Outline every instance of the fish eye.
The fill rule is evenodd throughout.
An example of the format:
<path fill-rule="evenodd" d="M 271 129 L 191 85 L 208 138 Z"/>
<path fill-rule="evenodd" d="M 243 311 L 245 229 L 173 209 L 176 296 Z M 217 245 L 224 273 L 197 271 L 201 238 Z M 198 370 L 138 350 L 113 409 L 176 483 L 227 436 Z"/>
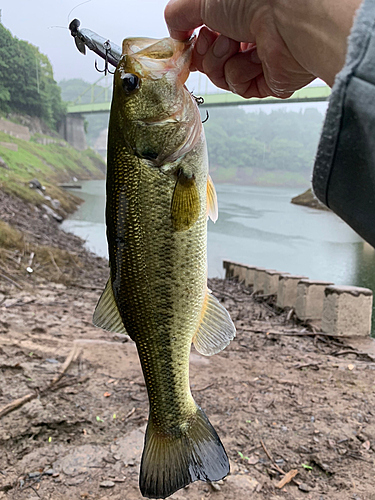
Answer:
<path fill-rule="evenodd" d="M 121 77 L 122 81 L 122 86 L 125 92 L 125 93 L 129 94 L 136 90 L 140 87 L 140 83 L 141 83 L 140 79 L 137 75 L 129 73 L 126 73 Z"/>

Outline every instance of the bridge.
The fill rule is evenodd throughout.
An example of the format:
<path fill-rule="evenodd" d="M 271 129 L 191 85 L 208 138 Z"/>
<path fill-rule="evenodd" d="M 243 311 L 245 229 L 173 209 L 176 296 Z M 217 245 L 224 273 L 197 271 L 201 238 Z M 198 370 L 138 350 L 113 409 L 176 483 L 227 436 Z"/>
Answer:
<path fill-rule="evenodd" d="M 204 103 L 201 107 L 203 108 L 229 106 L 258 105 L 285 103 L 296 103 L 323 102 L 328 100 L 331 90 L 328 86 L 323 85 L 321 86 L 312 86 L 306 87 L 297 91 L 288 99 L 282 99 L 273 97 L 261 98 L 263 99 L 255 98 L 245 99 L 240 96 L 224 91 L 213 93 L 207 93 L 207 88 L 205 93 L 196 92 L 196 95 L 204 98 Z M 77 115 L 109 112 L 111 103 L 111 86 L 103 88 L 96 85 L 102 80 L 102 76 L 100 79 L 87 89 L 72 103 L 68 104 L 67 111 L 69 115 Z M 84 97 L 90 97 L 90 102 L 86 103 L 81 102 Z M 99 88 L 100 92 L 95 94 L 95 89 Z"/>
<path fill-rule="evenodd" d="M 99 113 L 109 113 L 111 104 L 112 84 L 108 85 L 106 80 L 105 86 L 99 85 L 105 77 L 100 77 L 95 83 L 87 88 L 75 101 L 68 104 L 67 109 L 67 115 L 65 121 L 61 124 L 59 132 L 69 143 L 77 149 L 82 150 L 86 149 L 87 145 L 84 130 L 84 115 Z M 203 97 L 204 102 L 200 107 L 204 109 L 212 107 L 256 105 L 261 105 L 283 103 L 300 103 L 323 102 L 328 100 L 331 90 L 328 86 L 309 86 L 297 91 L 288 99 L 283 99 L 272 97 L 262 98 L 264 99 L 255 98 L 245 99 L 230 92 L 222 91 L 217 91 L 213 93 L 208 92 L 207 78 L 205 92 L 200 92 L 200 83 L 201 79 L 199 79 L 198 90 L 193 92 L 199 97 Z"/>

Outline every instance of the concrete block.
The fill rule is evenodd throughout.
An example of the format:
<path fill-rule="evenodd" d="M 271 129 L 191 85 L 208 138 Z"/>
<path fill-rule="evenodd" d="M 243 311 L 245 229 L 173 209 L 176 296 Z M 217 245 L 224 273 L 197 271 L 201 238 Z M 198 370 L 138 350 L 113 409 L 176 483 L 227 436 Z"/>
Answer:
<path fill-rule="evenodd" d="M 279 278 L 279 283 L 277 295 L 277 306 L 283 309 L 287 307 L 295 308 L 296 304 L 297 296 L 297 286 L 300 280 L 304 279 L 308 279 L 306 276 L 282 274 Z"/>
<path fill-rule="evenodd" d="M 333 285 L 333 282 L 317 281 L 305 279 L 298 281 L 297 288 L 297 295 L 295 309 L 296 314 L 299 319 L 303 321 L 310 320 L 321 320 L 323 312 L 323 304 L 325 296 L 325 290 L 327 286 Z"/>
<path fill-rule="evenodd" d="M 264 282 L 267 269 L 259 267 L 254 271 L 254 275 L 253 292 L 256 293 L 264 293 Z"/>
<path fill-rule="evenodd" d="M 264 279 L 264 287 L 263 291 L 265 295 L 277 295 L 278 291 L 279 276 L 280 277 L 283 273 L 283 275 L 288 274 L 273 270 L 266 270 L 265 276 Z"/>
<path fill-rule="evenodd" d="M 226 272 L 225 274 L 225 278 L 237 278 L 239 282 L 243 282 L 247 286 L 253 285 L 254 281 L 254 273 L 257 268 L 256 266 L 250 266 L 243 264 L 235 262 L 229 261 L 223 261 L 223 266 Z"/>
<path fill-rule="evenodd" d="M 326 333 L 334 335 L 359 336 L 369 336 L 371 332 L 371 322 L 372 312 L 373 294 L 370 289 L 347 286 L 328 286 L 325 290 L 322 321 L 322 330 Z"/>

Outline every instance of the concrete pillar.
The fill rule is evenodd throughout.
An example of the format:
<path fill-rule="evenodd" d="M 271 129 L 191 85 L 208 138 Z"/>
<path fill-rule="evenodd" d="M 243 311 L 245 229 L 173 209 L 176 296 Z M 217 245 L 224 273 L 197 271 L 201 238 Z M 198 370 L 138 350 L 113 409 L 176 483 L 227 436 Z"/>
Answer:
<path fill-rule="evenodd" d="M 287 273 L 282 273 L 278 271 L 272 270 L 266 270 L 265 276 L 264 279 L 264 290 L 263 290 L 265 295 L 277 295 L 278 291 L 279 277 L 283 274 L 289 274 Z"/>
<path fill-rule="evenodd" d="M 77 114 L 71 114 L 66 116 L 65 120 L 61 123 L 59 128 L 59 132 L 70 145 L 76 149 L 81 151 L 87 149 L 87 145 L 85 132 L 84 127 L 84 116 Z"/>
<path fill-rule="evenodd" d="M 309 279 L 305 276 L 295 275 L 282 274 L 279 278 L 279 284 L 277 296 L 277 306 L 284 309 L 285 307 L 295 308 L 296 304 L 297 296 L 297 288 L 298 282 L 302 279 Z"/>
<path fill-rule="evenodd" d="M 323 305 L 325 294 L 325 290 L 327 286 L 333 285 L 332 282 L 317 281 L 305 279 L 301 279 L 297 285 L 297 295 L 295 309 L 296 315 L 301 321 L 312 320 L 321 320 L 323 312 Z"/>
<path fill-rule="evenodd" d="M 322 321 L 322 331 L 334 335 L 357 336 L 369 336 L 371 332 L 371 322 L 372 312 L 373 294 L 370 289 L 346 286 L 328 286 L 325 290 Z"/>
<path fill-rule="evenodd" d="M 263 293 L 264 291 L 264 283 L 265 277 L 267 270 L 264 268 L 259 267 L 255 269 L 254 273 L 254 277 L 253 292 L 256 293 Z"/>

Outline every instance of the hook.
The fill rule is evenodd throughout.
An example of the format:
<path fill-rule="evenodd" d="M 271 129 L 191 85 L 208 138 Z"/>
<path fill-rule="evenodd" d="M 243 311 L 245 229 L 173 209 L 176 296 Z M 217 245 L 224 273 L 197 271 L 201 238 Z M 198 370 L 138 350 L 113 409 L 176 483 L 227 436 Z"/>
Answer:
<path fill-rule="evenodd" d="M 206 109 L 206 118 L 202 121 L 202 125 L 203 124 L 208 121 L 209 117 L 209 113 Z"/>
<path fill-rule="evenodd" d="M 108 68 L 108 62 L 109 64 L 108 58 L 108 54 L 111 49 L 111 46 L 109 40 L 107 40 L 103 45 L 103 46 L 105 50 L 105 63 L 104 70 L 100 70 L 97 65 L 97 61 L 95 59 L 95 68 L 98 72 L 103 73 L 107 76 L 107 73 L 114 74 L 114 72 L 110 71 Z"/>

